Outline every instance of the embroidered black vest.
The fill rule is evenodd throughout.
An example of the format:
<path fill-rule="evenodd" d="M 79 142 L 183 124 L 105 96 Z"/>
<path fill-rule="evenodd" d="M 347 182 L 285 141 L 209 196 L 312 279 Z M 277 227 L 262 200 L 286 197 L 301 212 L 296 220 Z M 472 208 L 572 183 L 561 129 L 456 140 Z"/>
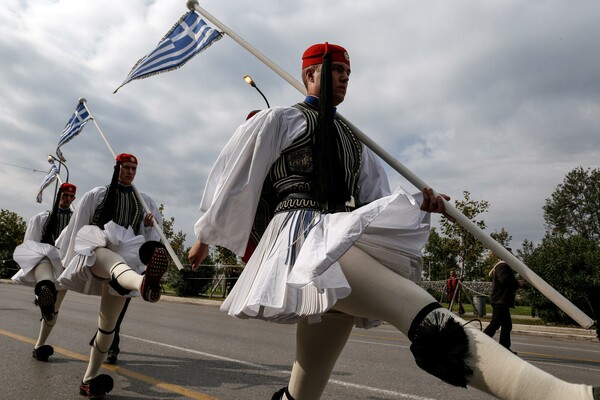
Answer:
<path fill-rule="evenodd" d="M 104 207 L 113 207 L 112 221 L 126 228 L 131 226 L 135 234 L 140 234 L 140 224 L 143 219 L 144 211 L 142 206 L 131 186 L 127 187 L 118 185 L 116 189 L 116 203 L 114 206 L 105 204 L 107 196 L 105 196 L 101 203 L 96 209 L 91 224 L 98 225 Z M 108 195 L 109 186 L 108 184 L 106 187 L 106 192 Z"/>
<path fill-rule="evenodd" d="M 322 210 L 328 212 L 350 211 L 356 207 L 352 200 L 344 204 L 322 204 L 312 198 L 311 191 L 314 178 L 312 145 L 314 132 L 317 125 L 318 112 L 311 106 L 305 103 L 300 103 L 293 106 L 303 113 L 307 122 L 306 132 L 298 138 L 287 148 L 283 151 L 281 155 L 275 162 L 271 168 L 268 179 L 276 193 L 279 202 L 274 212 L 278 212 L 293 209 L 302 209 L 306 208 Z M 345 181 L 354 199 L 359 191 L 358 182 L 362 153 L 361 144 L 346 125 L 337 118 L 334 122 L 336 128 L 339 153 L 337 155 L 340 159 L 344 168 Z"/>
<path fill-rule="evenodd" d="M 54 227 L 54 231 L 50 233 L 50 241 L 48 241 L 48 244 L 55 245 L 55 242 L 64 228 L 67 226 L 70 220 L 73 213 L 70 209 L 65 210 L 59 210 L 56 214 L 56 223 Z M 48 226 L 52 215 L 50 210 L 48 217 L 45 222 L 42 231 L 42 238 L 46 237 L 47 231 L 49 228 Z M 42 243 L 46 242 L 43 238 Z"/>
<path fill-rule="evenodd" d="M 307 103 L 300 103 L 293 106 L 303 113 L 307 123 L 306 131 L 287 148 L 282 153 L 272 166 L 262 188 L 261 196 L 254 220 L 251 237 L 257 244 L 275 213 L 296 209 L 310 209 L 321 210 L 326 213 L 345 211 L 350 211 L 356 208 L 355 200 L 359 190 L 358 182 L 362 157 L 362 146 L 358 139 L 353 135 L 349 127 L 337 118 L 333 121 L 336 127 L 339 152 L 338 156 L 341 160 L 344 167 L 345 180 L 352 195 L 352 200 L 343 204 L 323 204 L 313 199 L 311 192 L 311 185 L 314 178 L 312 149 L 314 132 L 317 125 L 318 111 Z"/>

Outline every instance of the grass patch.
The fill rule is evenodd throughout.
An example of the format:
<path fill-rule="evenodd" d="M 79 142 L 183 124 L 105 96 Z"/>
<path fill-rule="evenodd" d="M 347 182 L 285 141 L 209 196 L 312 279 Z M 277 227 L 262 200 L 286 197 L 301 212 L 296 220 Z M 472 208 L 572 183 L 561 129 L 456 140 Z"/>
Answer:
<path fill-rule="evenodd" d="M 536 317 L 531 317 L 531 307 L 520 305 L 510 309 L 512 319 L 514 324 L 537 325 L 545 325 L 543 321 Z M 476 317 L 482 321 L 487 322 L 491 319 L 492 313 L 492 307 L 490 304 L 486 304 L 486 315 L 482 317 Z M 466 313 L 465 317 L 469 317 L 475 314 L 473 305 L 469 303 L 462 303 L 463 307 Z M 458 311 L 458 306 L 454 303 L 453 308 L 454 313 Z M 442 303 L 444 307 L 448 308 L 448 303 Z"/>

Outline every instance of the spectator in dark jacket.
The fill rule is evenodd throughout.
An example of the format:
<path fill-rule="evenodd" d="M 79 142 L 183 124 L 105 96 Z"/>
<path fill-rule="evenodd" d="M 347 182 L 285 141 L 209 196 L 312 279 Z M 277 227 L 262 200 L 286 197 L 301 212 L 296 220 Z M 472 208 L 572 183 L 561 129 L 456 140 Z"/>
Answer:
<path fill-rule="evenodd" d="M 492 278 L 492 290 L 490 300 L 493 309 L 490 323 L 483 332 L 492 338 L 500 327 L 500 334 L 499 343 L 506 348 L 516 354 L 511 348 L 511 342 L 510 335 L 512 328 L 512 322 L 510 312 L 510 308 L 515 308 L 515 303 L 516 293 L 519 288 L 524 286 L 524 281 L 516 279 L 514 272 L 508 264 L 501 260 L 492 269 L 489 274 Z M 509 247 L 507 250 L 512 251 Z"/>

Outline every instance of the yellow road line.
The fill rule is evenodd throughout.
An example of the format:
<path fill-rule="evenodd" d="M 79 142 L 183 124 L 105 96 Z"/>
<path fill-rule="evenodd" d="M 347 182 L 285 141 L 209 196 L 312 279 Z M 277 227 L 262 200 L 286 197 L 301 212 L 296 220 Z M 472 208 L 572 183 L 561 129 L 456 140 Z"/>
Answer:
<path fill-rule="evenodd" d="M 103 364 L 102 368 L 112 371 L 116 373 L 166 390 L 195 400 L 218 400 L 217 398 L 177 385 L 171 384 L 153 377 L 114 365 Z M 59 347 L 53 346 L 55 353 L 59 353 L 63 355 L 80 361 L 87 362 L 90 357 Z M 10 337 L 35 346 L 36 340 L 11 332 L 0 329 L 0 334 L 5 336 Z"/>

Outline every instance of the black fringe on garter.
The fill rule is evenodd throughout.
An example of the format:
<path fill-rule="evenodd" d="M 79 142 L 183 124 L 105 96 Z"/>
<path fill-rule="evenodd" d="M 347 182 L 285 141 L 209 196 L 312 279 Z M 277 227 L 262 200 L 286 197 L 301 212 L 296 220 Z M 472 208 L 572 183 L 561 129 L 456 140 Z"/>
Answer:
<path fill-rule="evenodd" d="M 429 312 L 421 321 L 415 320 L 409 336 L 412 342 L 410 349 L 418 366 L 427 372 L 452 385 L 466 388 L 468 378 L 473 375 L 473 370 L 465 361 L 470 354 L 468 337 L 463 327 L 450 316 L 436 312 Z"/>

